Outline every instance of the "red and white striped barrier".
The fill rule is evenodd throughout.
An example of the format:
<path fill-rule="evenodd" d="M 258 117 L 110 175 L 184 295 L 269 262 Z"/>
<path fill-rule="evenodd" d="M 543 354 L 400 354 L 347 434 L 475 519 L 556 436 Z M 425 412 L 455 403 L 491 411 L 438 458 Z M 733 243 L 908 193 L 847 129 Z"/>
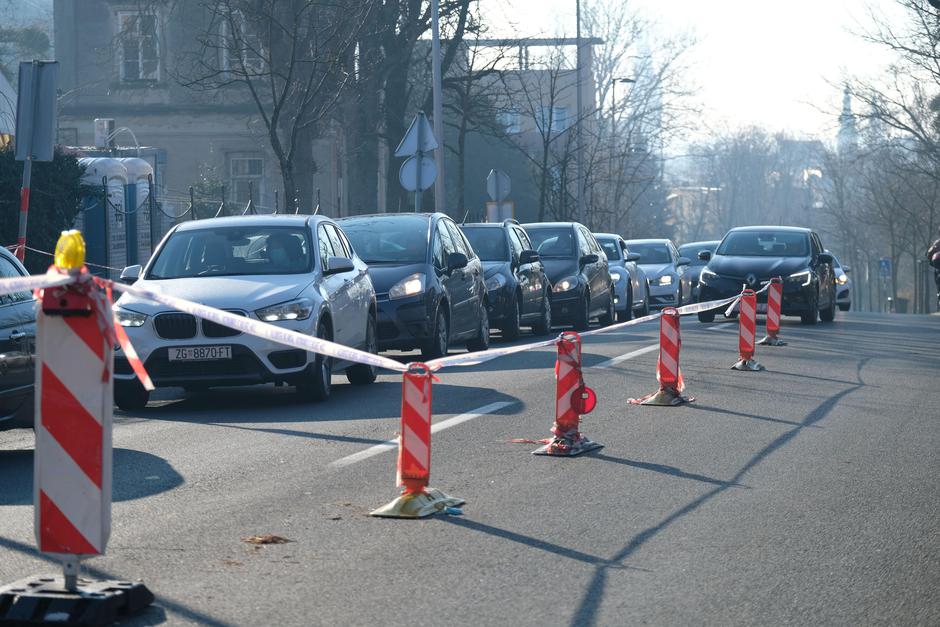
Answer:
<path fill-rule="evenodd" d="M 563 456 L 575 456 L 590 450 L 600 449 L 603 445 L 589 439 L 580 432 L 581 415 L 590 413 L 596 405 L 596 394 L 584 384 L 581 360 L 581 338 L 576 332 L 563 332 L 557 340 L 557 358 L 555 367 L 556 385 L 555 420 L 551 430 L 553 437 L 543 441 L 544 445 L 532 453 L 538 455 Z"/>
<path fill-rule="evenodd" d="M 370 513 L 373 517 L 420 518 L 463 504 L 463 500 L 448 496 L 437 490 L 428 488 L 430 473 L 431 445 L 432 385 L 435 376 L 426 364 L 415 363 L 409 365 L 408 370 L 403 374 L 401 424 L 397 470 L 397 485 L 404 488 L 402 494 L 390 503 Z"/>
<path fill-rule="evenodd" d="M 759 371 L 765 368 L 753 359 L 755 350 L 756 328 L 756 295 L 753 290 L 745 289 L 740 301 L 739 328 L 739 347 L 740 359 L 733 365 L 732 369 L 744 371 Z"/>
<path fill-rule="evenodd" d="M 766 336 L 757 344 L 772 346 L 783 346 L 788 343 L 779 338 L 783 283 L 780 277 L 771 278 L 768 294 L 766 318 Z"/>
<path fill-rule="evenodd" d="M 661 406 L 673 406 L 694 401 L 694 397 L 682 396 L 685 386 L 679 363 L 679 358 L 681 346 L 680 317 L 678 310 L 668 307 L 663 310 L 661 318 L 660 349 L 657 364 L 657 379 L 659 383 L 659 391 L 640 398 L 632 398 L 627 401 L 631 404 Z"/>

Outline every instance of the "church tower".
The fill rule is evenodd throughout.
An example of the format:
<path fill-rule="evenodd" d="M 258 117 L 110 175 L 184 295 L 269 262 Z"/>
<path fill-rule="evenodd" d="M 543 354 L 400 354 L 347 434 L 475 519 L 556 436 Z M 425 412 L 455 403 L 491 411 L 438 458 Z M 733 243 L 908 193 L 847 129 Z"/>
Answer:
<path fill-rule="evenodd" d="M 849 155 L 857 151 L 859 142 L 859 138 L 856 123 L 856 118 L 852 112 L 850 90 L 846 85 L 843 95 L 843 105 L 842 112 L 839 117 L 839 128 L 837 140 L 837 146 L 839 154 L 844 156 Z"/>

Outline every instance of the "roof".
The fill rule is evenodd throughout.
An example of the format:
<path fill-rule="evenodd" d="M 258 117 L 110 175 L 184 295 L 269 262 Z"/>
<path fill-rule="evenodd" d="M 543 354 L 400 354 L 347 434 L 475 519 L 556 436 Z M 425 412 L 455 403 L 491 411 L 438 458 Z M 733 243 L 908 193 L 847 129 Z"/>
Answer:
<path fill-rule="evenodd" d="M 782 231 L 786 232 L 811 233 L 811 229 L 803 227 L 768 225 L 763 226 L 757 225 L 759 226 L 751 226 L 735 227 L 729 230 L 729 232 L 734 231 L 748 231 L 752 232 L 757 231 Z"/>
<path fill-rule="evenodd" d="M 507 225 L 499 221 L 499 223 L 473 223 L 461 224 L 460 227 L 463 228 L 471 227 L 474 228 L 502 228 Z"/>
<path fill-rule="evenodd" d="M 314 223 L 331 219 L 325 216 L 295 215 L 265 215 L 220 217 L 186 221 L 180 224 L 177 231 L 197 230 L 205 228 L 239 226 L 292 226 L 299 227 L 305 225 L 309 221 Z"/>
<path fill-rule="evenodd" d="M 382 213 L 366 214 L 350 216 L 338 219 L 337 221 L 346 221 L 366 218 L 371 219 L 379 218 L 380 219 L 390 219 L 413 218 L 418 217 L 428 219 L 432 218 L 436 215 L 443 216 L 446 214 L 430 213 L 416 213 L 410 212 L 408 213 Z"/>
<path fill-rule="evenodd" d="M 609 233 L 594 233 L 595 238 L 623 239 L 621 235 L 617 234 Z"/>
<path fill-rule="evenodd" d="M 720 243 L 720 240 L 706 240 L 702 241 L 695 241 L 684 243 L 679 246 L 680 248 L 690 246 L 701 246 L 716 245 Z"/>
<path fill-rule="evenodd" d="M 626 240 L 627 244 L 667 244 L 671 243 L 671 240 L 663 238 L 657 239 L 634 239 Z"/>
<path fill-rule="evenodd" d="M 573 222 L 542 222 L 540 223 L 532 223 L 522 224 L 523 228 L 527 229 L 534 228 L 534 229 L 541 228 L 572 228 L 579 223 Z"/>

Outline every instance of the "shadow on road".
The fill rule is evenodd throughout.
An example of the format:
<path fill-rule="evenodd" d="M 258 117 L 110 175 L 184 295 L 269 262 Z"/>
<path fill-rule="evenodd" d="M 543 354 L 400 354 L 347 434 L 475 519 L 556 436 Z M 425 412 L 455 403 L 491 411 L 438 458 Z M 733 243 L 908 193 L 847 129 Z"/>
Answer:
<path fill-rule="evenodd" d="M 731 487 L 737 487 L 749 489 L 749 486 L 738 483 L 733 483 L 698 474 L 685 472 L 678 468 L 672 466 L 613 457 L 605 454 L 594 454 L 586 456 L 586 459 L 594 459 L 607 462 L 615 463 L 685 479 L 697 481 L 709 484 Z"/>
<path fill-rule="evenodd" d="M 113 482 L 112 497 L 113 501 L 125 501 L 148 497 L 176 488 L 184 483 L 183 477 L 163 458 L 144 452 L 116 447 L 113 459 Z M 0 491 L 0 506 L 17 505 L 31 505 L 33 501 L 33 474 L 34 454 L 33 450 L 0 451 L 0 477 L 3 477 L 3 487 Z"/>

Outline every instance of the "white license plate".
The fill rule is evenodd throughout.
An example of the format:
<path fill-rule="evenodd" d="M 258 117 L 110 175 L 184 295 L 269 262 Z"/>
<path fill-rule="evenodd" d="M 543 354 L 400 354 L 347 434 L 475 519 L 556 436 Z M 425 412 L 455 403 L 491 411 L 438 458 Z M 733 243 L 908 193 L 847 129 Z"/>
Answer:
<path fill-rule="evenodd" d="M 169 349 L 169 361 L 201 361 L 224 360 L 231 359 L 231 346 L 227 345 L 214 345 L 212 346 L 197 346 L 177 347 Z"/>

